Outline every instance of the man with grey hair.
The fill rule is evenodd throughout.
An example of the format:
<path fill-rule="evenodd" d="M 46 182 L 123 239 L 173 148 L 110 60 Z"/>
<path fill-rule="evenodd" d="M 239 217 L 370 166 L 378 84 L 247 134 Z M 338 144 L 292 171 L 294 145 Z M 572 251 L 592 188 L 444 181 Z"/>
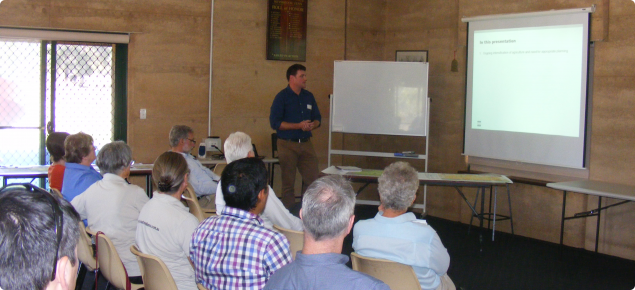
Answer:
<path fill-rule="evenodd" d="M 385 259 L 412 266 L 417 276 L 423 290 L 443 290 L 456 289 L 454 284 L 447 274 L 450 258 L 437 233 L 423 220 L 417 220 L 414 214 L 406 211 L 414 203 L 419 186 L 419 182 L 416 170 L 405 162 L 395 162 L 384 169 L 384 171 L 378 180 L 378 189 L 381 203 L 378 214 L 372 219 L 360 221 L 356 224 L 353 233 L 353 248 L 356 253 L 367 257 Z"/>
<path fill-rule="evenodd" d="M 136 258 L 130 251 L 130 246 L 134 244 L 138 217 L 142 208 L 149 200 L 144 190 L 138 186 L 129 184 L 126 180 L 130 173 L 132 159 L 130 147 L 124 141 L 116 141 L 107 144 L 99 151 L 96 162 L 104 179 L 93 184 L 85 191 L 73 199 L 71 203 L 83 219 L 87 219 L 89 227 L 95 232 L 100 231 L 111 239 L 126 269 L 132 283 L 137 284 L 142 283 L 140 269 Z"/>
<path fill-rule="evenodd" d="M 218 183 L 220 177 L 204 166 L 191 154 L 192 149 L 196 148 L 198 144 L 194 138 L 193 130 L 189 126 L 183 125 L 174 125 L 169 134 L 169 138 L 171 149 L 171 151 L 179 153 L 183 155 L 187 161 L 190 172 L 188 181 L 199 198 L 200 207 L 214 209 L 214 198 L 212 195 L 216 193 Z"/>
<path fill-rule="evenodd" d="M 276 195 L 272 188 L 268 186 L 269 193 L 267 198 L 267 202 L 264 210 L 261 215 L 265 227 L 273 230 L 273 224 L 285 228 L 297 231 L 303 231 L 302 221 L 298 218 L 292 215 Z M 230 163 L 236 160 L 248 157 L 254 157 L 254 153 L 250 136 L 245 133 L 239 131 L 229 135 L 224 144 L 224 152 L 227 163 Z M 225 202 L 221 188 L 221 185 L 219 181 L 216 197 L 216 210 L 219 215 L 225 206 Z"/>
<path fill-rule="evenodd" d="M 381 281 L 366 274 L 352 270 L 345 265 L 349 261 L 349 257 L 341 254 L 344 239 L 350 232 L 354 222 L 355 194 L 351 185 L 342 176 L 332 175 L 319 178 L 309 186 L 304 196 L 300 213 L 305 229 L 303 250 L 297 253 L 295 261 L 278 270 L 269 280 L 264 289 L 376 289 L 389 290 L 388 286 Z"/>

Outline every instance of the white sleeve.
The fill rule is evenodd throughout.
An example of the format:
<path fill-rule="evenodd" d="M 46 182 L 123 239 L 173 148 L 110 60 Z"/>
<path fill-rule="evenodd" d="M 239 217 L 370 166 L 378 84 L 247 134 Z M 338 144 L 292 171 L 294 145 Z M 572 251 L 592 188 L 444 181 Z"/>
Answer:
<path fill-rule="evenodd" d="M 440 276 L 444 275 L 447 271 L 449 267 L 450 261 L 450 257 L 446 249 L 442 243 L 437 233 L 435 232 L 430 244 L 429 248 L 430 252 L 429 257 L 430 257 L 429 264 L 429 268 L 433 270 L 436 274 Z"/>
<path fill-rule="evenodd" d="M 181 247 L 186 257 L 189 257 L 190 249 L 190 245 L 192 240 L 192 236 L 199 224 L 198 220 L 192 215 L 185 219 L 179 227 L 181 235 L 180 238 L 182 239 L 181 243 Z"/>
<path fill-rule="evenodd" d="M 263 215 L 267 217 L 272 223 L 281 227 L 297 231 L 304 231 L 302 222 L 299 218 L 292 215 L 275 194 L 275 193 L 269 185 L 269 192 L 266 206 Z"/>
<path fill-rule="evenodd" d="M 210 195 L 216 193 L 217 183 L 215 180 L 219 180 L 217 176 L 207 168 L 202 165 L 199 161 L 195 160 L 190 156 L 186 156 L 186 160 L 190 169 L 189 182 L 198 196 Z"/>
<path fill-rule="evenodd" d="M 216 191 L 215 201 L 216 207 L 216 214 L 219 216 L 226 205 L 222 191 L 221 182 L 219 181 Z"/>
<path fill-rule="evenodd" d="M 74 198 L 70 203 L 80 215 L 80 219 L 84 220 L 87 219 L 85 195 L 86 194 L 82 193 Z"/>

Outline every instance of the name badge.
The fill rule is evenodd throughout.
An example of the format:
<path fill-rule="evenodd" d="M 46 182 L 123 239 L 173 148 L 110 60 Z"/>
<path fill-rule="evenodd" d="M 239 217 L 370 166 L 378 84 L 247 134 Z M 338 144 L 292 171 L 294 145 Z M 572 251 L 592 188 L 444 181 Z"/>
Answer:
<path fill-rule="evenodd" d="M 312 105 L 311 104 L 307 104 L 307 108 L 308 110 L 312 110 Z"/>

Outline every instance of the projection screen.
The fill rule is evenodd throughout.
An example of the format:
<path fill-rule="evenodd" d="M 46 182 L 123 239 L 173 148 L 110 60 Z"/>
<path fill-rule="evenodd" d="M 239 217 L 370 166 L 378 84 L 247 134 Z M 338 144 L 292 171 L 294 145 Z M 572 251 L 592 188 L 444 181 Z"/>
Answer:
<path fill-rule="evenodd" d="M 587 89 L 590 9 L 577 9 L 557 12 L 531 13 L 482 17 L 464 19 L 468 24 L 466 103 L 464 138 L 464 155 L 502 160 L 572 168 L 585 168 L 585 142 L 587 110 Z"/>

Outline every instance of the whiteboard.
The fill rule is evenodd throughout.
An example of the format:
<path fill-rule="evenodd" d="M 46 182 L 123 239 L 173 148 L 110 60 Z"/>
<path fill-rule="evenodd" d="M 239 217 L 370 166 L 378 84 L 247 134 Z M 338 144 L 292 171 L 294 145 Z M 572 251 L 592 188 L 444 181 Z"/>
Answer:
<path fill-rule="evenodd" d="M 331 112 L 332 116 L 332 132 L 390 135 L 417 136 L 427 136 L 427 112 L 428 74 L 428 63 L 412 62 L 345 61 L 334 61 L 334 89 Z"/>

